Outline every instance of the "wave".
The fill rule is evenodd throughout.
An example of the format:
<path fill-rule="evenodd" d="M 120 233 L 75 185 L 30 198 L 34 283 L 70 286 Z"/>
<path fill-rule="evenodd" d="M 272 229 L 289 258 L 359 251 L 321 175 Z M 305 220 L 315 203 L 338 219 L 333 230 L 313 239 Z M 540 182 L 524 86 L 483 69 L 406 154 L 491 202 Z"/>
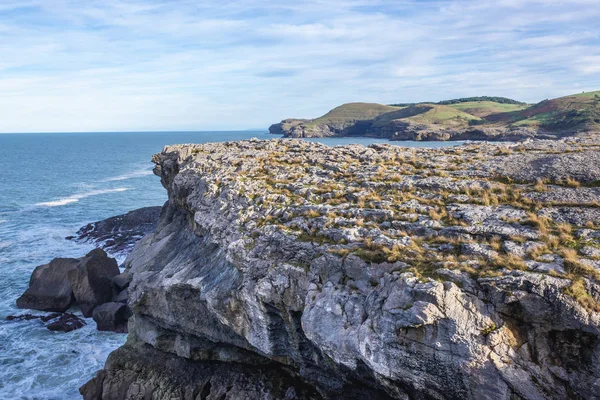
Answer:
<path fill-rule="evenodd" d="M 2 224 L 8 222 L 7 220 L 0 220 L 0 224 Z"/>
<path fill-rule="evenodd" d="M 82 199 L 92 196 L 100 195 L 110 193 L 123 192 L 129 190 L 129 188 L 117 188 L 113 189 L 95 190 L 63 198 L 53 201 L 36 203 L 35 206 L 48 207 L 54 207 L 66 205 L 72 203 L 77 202 Z"/>
<path fill-rule="evenodd" d="M 146 176 L 153 175 L 153 173 L 151 169 L 145 169 L 141 170 L 137 170 L 132 172 L 117 176 L 105 179 L 100 182 L 109 182 L 126 180 L 134 178 Z"/>

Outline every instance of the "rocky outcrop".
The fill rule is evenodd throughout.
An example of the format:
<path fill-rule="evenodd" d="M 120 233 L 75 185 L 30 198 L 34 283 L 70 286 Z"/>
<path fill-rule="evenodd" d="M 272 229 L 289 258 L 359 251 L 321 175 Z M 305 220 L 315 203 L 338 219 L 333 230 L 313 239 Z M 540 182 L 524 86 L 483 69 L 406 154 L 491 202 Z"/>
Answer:
<path fill-rule="evenodd" d="M 129 288 L 131 312 L 128 343 L 110 355 L 104 370 L 80 390 L 86 399 L 176 398 L 205 399 L 363 399 L 527 399 L 600 398 L 600 261 L 583 248 L 600 248 L 600 206 L 586 190 L 597 184 L 593 165 L 587 175 L 575 175 L 600 153 L 600 141 L 594 136 L 556 141 L 531 141 L 516 145 L 473 144 L 443 149 L 411 149 L 386 145 L 332 147 L 295 140 L 249 141 L 167 147 L 152 159 L 169 197 L 156 230 L 142 239 L 124 262 L 132 278 Z M 516 182 L 502 168 L 515 164 L 511 157 L 539 167 L 535 176 Z M 546 156 L 558 153 L 566 158 L 558 164 Z"/>
<path fill-rule="evenodd" d="M 107 256 L 107 254 L 101 249 L 95 249 L 80 260 L 76 268 L 68 272 L 68 278 L 73 290 L 74 296 L 82 312 L 85 317 L 91 317 L 94 308 L 101 304 L 108 302 L 112 299 L 114 292 L 112 279 L 120 273 L 116 260 Z"/>
<path fill-rule="evenodd" d="M 147 207 L 131 211 L 126 214 L 112 217 L 107 219 L 88 224 L 80 229 L 75 237 L 68 237 L 81 242 L 91 242 L 112 254 L 125 255 L 129 253 L 137 241 L 147 234 L 154 230 L 158 221 L 161 207 Z"/>
<path fill-rule="evenodd" d="M 45 311 L 56 311 L 63 312 L 73 305 L 78 306 L 85 317 L 94 317 L 99 330 L 110 330 L 118 332 L 127 332 L 126 326 L 130 313 L 126 304 L 128 300 L 127 289 L 131 280 L 130 274 L 126 272 L 120 273 L 116 260 L 107 256 L 106 252 L 101 249 L 95 249 L 82 258 L 74 259 L 67 259 L 59 258 L 52 260 L 49 264 L 40 266 L 35 269 L 30 279 L 30 285 L 23 295 L 17 299 L 17 307 Z M 33 318 L 50 319 L 58 317 L 57 322 L 46 326 L 51 330 L 60 330 L 67 331 L 79 328 L 83 326 L 74 315 L 68 313 L 43 316 L 30 316 Z M 28 314 L 24 316 L 15 316 L 15 319 L 27 319 Z"/>
<path fill-rule="evenodd" d="M 33 309 L 42 311 L 63 312 L 67 310 L 71 304 L 73 299 L 72 288 L 68 278 L 68 272 L 77 268 L 80 260 L 69 258 L 57 258 L 52 260 L 49 264 L 39 266 L 35 269 L 30 278 L 29 286 L 23 294 L 17 299 L 16 303 L 17 307 L 24 309 Z"/>
<path fill-rule="evenodd" d="M 307 119 L 284 119 L 280 123 L 272 124 L 269 128 L 269 133 L 273 134 L 284 135 L 291 129 L 296 126 L 311 121 Z"/>
<path fill-rule="evenodd" d="M 356 136 L 388 139 L 392 141 L 460 141 L 470 140 L 475 141 L 519 141 L 536 138 L 547 139 L 555 139 L 565 136 L 572 135 L 576 132 L 551 133 L 538 128 L 498 126 L 471 126 L 460 128 L 456 128 L 433 124 L 416 123 L 402 119 L 393 119 L 379 124 L 377 119 L 362 121 L 335 121 L 324 123 L 313 123 L 309 124 L 301 122 L 292 125 L 283 123 L 272 125 L 269 132 L 291 138 L 349 137 Z"/>

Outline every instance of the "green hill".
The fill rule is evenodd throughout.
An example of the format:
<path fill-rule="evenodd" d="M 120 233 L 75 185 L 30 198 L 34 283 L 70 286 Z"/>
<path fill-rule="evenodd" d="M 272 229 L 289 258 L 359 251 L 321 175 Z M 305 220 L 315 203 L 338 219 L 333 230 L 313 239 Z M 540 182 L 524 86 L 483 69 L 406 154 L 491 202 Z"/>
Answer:
<path fill-rule="evenodd" d="M 434 104 L 416 104 L 404 108 L 394 112 L 383 114 L 373 121 L 373 127 L 381 127 L 386 125 L 395 120 L 404 120 L 415 124 L 428 125 L 434 125 L 440 127 L 468 127 L 470 121 L 481 120 L 479 117 L 469 114 L 450 106 Z"/>
<path fill-rule="evenodd" d="M 324 115 L 308 122 L 304 124 L 307 127 L 313 127 L 324 124 L 338 124 L 343 125 L 359 121 L 370 121 L 381 115 L 399 110 L 399 107 L 385 105 L 374 103 L 347 103 L 333 109 Z"/>
<path fill-rule="evenodd" d="M 535 105 L 510 116 L 509 120 L 512 126 L 524 126 L 535 127 L 551 131 L 581 131 L 600 130 L 600 91 L 592 92 L 568 96 L 550 100 L 545 100 Z"/>
<path fill-rule="evenodd" d="M 501 139 L 506 138 L 530 137 L 538 135 L 563 135 L 583 131 L 600 131 L 600 91 L 596 91 L 547 100 L 531 105 L 507 98 L 485 96 L 456 99 L 433 103 L 425 103 L 385 105 L 374 103 L 348 103 L 335 108 L 322 116 L 311 120 L 285 120 L 269 128 L 272 133 L 281 133 L 289 137 L 362 136 L 372 136 L 394 138 L 416 138 L 430 140 L 445 140 L 453 138 Z"/>

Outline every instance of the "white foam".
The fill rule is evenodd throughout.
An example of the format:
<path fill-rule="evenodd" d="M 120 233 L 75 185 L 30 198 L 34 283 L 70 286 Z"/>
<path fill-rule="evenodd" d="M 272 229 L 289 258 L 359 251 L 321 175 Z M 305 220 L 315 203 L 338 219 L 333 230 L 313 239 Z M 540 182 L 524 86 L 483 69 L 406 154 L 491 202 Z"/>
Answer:
<path fill-rule="evenodd" d="M 7 220 L 0 220 L 0 224 L 2 224 L 8 222 Z"/>
<path fill-rule="evenodd" d="M 53 201 L 37 203 L 34 205 L 45 207 L 54 207 L 66 205 L 72 203 L 77 202 L 82 199 L 92 196 L 100 195 L 110 193 L 123 192 L 129 190 L 129 188 L 116 188 L 114 189 L 94 190 L 87 192 L 63 198 Z"/>
<path fill-rule="evenodd" d="M 146 169 L 142 169 L 144 170 L 139 170 L 128 173 L 114 177 L 109 178 L 102 180 L 102 182 L 106 182 L 121 181 L 139 177 L 148 176 L 153 174 L 152 170 Z"/>

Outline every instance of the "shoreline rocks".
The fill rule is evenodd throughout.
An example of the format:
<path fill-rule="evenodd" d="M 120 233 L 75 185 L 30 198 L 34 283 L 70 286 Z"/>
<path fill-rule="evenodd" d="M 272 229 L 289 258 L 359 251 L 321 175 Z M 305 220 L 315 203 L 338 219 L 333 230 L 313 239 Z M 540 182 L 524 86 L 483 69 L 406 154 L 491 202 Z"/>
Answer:
<path fill-rule="evenodd" d="M 87 323 L 72 313 L 51 313 L 53 314 L 41 315 L 34 315 L 30 314 L 14 315 L 8 316 L 5 320 L 12 321 L 31 320 L 38 319 L 43 322 L 46 328 L 51 331 L 68 332 L 82 328 Z"/>
<path fill-rule="evenodd" d="M 113 278 L 120 274 L 116 260 L 108 257 L 105 251 L 101 249 L 95 249 L 82 258 L 76 268 L 68 272 L 68 278 L 71 285 L 76 302 L 85 317 L 91 317 L 94 309 L 99 305 L 110 301 L 114 294 L 114 288 L 112 282 Z"/>
<path fill-rule="evenodd" d="M 162 206 L 142 208 L 120 215 L 86 225 L 77 232 L 77 236 L 68 237 L 65 239 L 94 243 L 102 247 L 89 252 L 86 256 L 79 258 L 56 258 L 49 263 L 36 268 L 30 278 L 29 286 L 16 302 L 18 308 L 62 313 L 43 316 L 36 316 L 29 314 L 10 316 L 8 320 L 35 319 L 58 318 L 57 323 L 46 326 L 51 330 L 69 330 L 81 328 L 85 323 L 72 314 L 65 312 L 74 305 L 78 306 L 85 317 L 94 317 L 99 330 L 108 330 L 122 333 L 127 332 L 127 320 L 130 315 L 127 290 L 132 277 L 127 271 L 121 273 L 115 259 L 108 257 L 106 251 L 119 255 L 127 255 L 138 240 L 155 229 Z"/>
<path fill-rule="evenodd" d="M 115 254 L 128 254 L 138 240 L 155 229 L 160 214 L 161 206 L 154 206 L 137 209 L 122 215 L 111 217 L 107 219 L 88 224 L 80 229 L 75 236 L 71 236 L 66 239 L 75 240 L 79 242 L 91 242 L 110 253 Z"/>
<path fill-rule="evenodd" d="M 114 258 L 110 258 L 103 249 L 95 249 L 80 259 L 54 259 L 48 264 L 37 267 L 30 278 L 30 285 L 17 301 L 17 307 L 25 309 L 31 309 L 43 311 L 58 311 L 64 314 L 49 314 L 55 317 L 60 317 L 56 324 L 47 326 L 51 330 L 62 330 L 61 326 L 68 326 L 76 329 L 83 326 L 73 319 L 74 315 L 64 312 L 72 306 L 78 306 L 85 318 L 98 314 L 95 320 L 100 330 L 113 330 L 117 332 L 127 332 L 126 324 L 129 314 L 127 307 L 127 289 L 130 278 L 127 273 L 121 273 Z M 119 303 L 111 302 L 118 299 Z M 42 320 L 48 317 L 40 316 Z M 99 307 L 101 311 L 96 312 Z"/>
<path fill-rule="evenodd" d="M 35 268 L 30 278 L 29 286 L 23 294 L 17 299 L 16 303 L 17 307 L 24 309 L 34 309 L 42 311 L 63 312 L 69 308 L 73 300 L 73 292 L 68 276 L 69 271 L 76 269 L 79 263 L 79 259 L 65 258 L 56 258 L 49 263 Z"/>

